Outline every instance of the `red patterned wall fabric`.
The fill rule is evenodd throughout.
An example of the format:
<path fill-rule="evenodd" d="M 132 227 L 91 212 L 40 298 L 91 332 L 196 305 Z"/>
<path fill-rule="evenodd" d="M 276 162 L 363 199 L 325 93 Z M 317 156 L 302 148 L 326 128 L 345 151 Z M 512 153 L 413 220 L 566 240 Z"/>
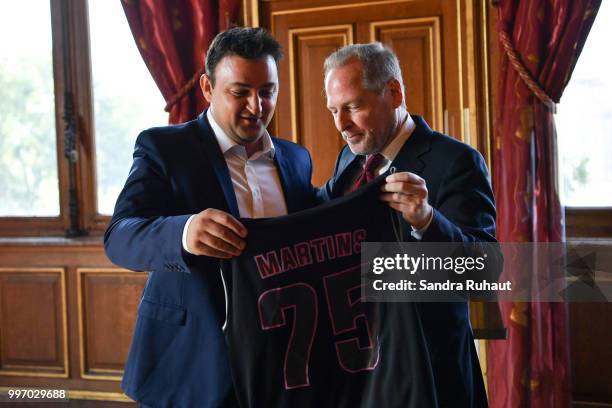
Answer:
<path fill-rule="evenodd" d="M 212 40 L 217 33 L 237 24 L 240 11 L 240 0 L 123 0 L 122 4 L 131 30 L 139 50 L 152 76 L 167 103 L 166 109 L 169 113 L 169 123 L 181 123 L 195 118 L 206 106 L 206 102 L 201 93 L 198 82 L 200 76 L 204 71 L 204 60 L 207 49 Z"/>
<path fill-rule="evenodd" d="M 553 114 L 554 103 L 558 103 L 579 56 L 600 4 L 600 0 L 505 0 L 498 4 L 498 29 L 501 41 L 500 70 L 494 127 L 493 180 L 498 212 L 497 233 L 500 242 L 558 242 L 564 240 L 563 213 L 559 200 L 557 186 L 556 139 Z M 569 407 L 571 400 L 567 303 L 535 303 L 504 303 L 500 305 L 504 324 L 508 329 L 508 340 L 489 341 L 487 351 L 489 401 L 491 407 Z"/>

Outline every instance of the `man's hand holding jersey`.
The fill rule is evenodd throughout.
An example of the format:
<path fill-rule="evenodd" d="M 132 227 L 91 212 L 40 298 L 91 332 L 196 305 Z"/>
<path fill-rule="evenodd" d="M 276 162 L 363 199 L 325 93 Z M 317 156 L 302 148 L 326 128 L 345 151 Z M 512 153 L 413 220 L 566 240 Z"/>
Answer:
<path fill-rule="evenodd" d="M 389 175 L 386 179 L 386 183 L 381 188 L 383 192 L 381 199 L 389 203 L 390 207 L 400 212 L 405 220 L 416 230 L 420 230 L 429 224 L 433 215 L 433 209 L 428 202 L 428 192 L 425 180 L 413 173 L 407 172 L 402 172 Z"/>
<path fill-rule="evenodd" d="M 186 242 L 190 253 L 197 255 L 201 255 L 219 258 L 228 259 L 240 255 L 244 249 L 246 244 L 244 240 L 247 234 L 246 228 L 235 218 L 230 214 L 226 212 L 212 208 L 208 208 L 194 216 L 188 226 Z"/>

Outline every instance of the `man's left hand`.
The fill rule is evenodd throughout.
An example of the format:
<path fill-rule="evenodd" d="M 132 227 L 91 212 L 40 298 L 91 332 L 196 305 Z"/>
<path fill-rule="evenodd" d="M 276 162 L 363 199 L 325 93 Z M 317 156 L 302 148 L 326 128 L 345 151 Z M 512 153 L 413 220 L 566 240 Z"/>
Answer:
<path fill-rule="evenodd" d="M 425 180 L 413 173 L 407 172 L 393 173 L 386 178 L 386 182 L 382 187 L 383 192 L 381 199 L 389 203 L 390 207 L 402 213 L 403 218 L 415 229 L 419 230 L 426 226 L 429 222 L 433 212 L 432 208 L 428 202 L 428 192 Z"/>

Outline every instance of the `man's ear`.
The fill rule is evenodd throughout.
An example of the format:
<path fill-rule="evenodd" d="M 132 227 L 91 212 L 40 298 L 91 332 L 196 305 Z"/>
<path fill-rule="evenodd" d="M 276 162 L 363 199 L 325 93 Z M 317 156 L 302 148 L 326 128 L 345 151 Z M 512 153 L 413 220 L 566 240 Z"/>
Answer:
<path fill-rule="evenodd" d="M 392 98 L 392 104 L 393 108 L 397 108 L 402 105 L 403 101 L 403 97 L 402 88 L 400 82 L 396 79 L 391 79 L 387 84 L 387 88 Z"/>
<path fill-rule="evenodd" d="M 213 86 L 211 81 L 209 77 L 205 74 L 203 74 L 200 78 L 200 87 L 205 98 L 208 103 L 211 103 Z"/>

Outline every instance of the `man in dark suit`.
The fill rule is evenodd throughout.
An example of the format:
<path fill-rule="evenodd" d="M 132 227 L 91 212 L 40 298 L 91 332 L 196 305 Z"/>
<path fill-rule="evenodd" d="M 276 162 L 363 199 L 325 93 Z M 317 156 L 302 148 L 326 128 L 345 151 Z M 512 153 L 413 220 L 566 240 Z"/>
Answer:
<path fill-rule="evenodd" d="M 138 317 L 122 384 L 125 393 L 145 406 L 166 407 L 205 407 L 234 406 L 234 400 L 228 355 L 222 332 L 226 311 L 219 259 L 240 255 L 247 232 L 237 217 L 257 218 L 283 215 L 309 206 L 314 199 L 311 187 L 311 158 L 304 148 L 287 141 L 270 137 L 266 130 L 274 111 L 278 93 L 277 63 L 281 56 L 280 46 L 264 29 L 234 28 L 218 35 L 211 45 L 206 57 L 206 74 L 201 77 L 200 86 L 211 107 L 196 119 L 180 125 L 154 128 L 142 132 L 136 141 L 133 164 L 126 183 L 117 201 L 114 214 L 105 235 L 106 254 L 113 263 L 135 271 L 148 271 L 149 275 L 138 311 Z"/>
<path fill-rule="evenodd" d="M 482 157 L 475 149 L 452 138 L 433 131 L 421 117 L 409 115 L 406 108 L 402 76 L 398 60 L 392 51 L 378 43 L 346 46 L 330 55 L 325 62 L 325 88 L 328 109 L 332 113 L 335 125 L 347 142 L 337 160 L 333 176 L 319 192 L 320 199 L 329 200 L 351 191 L 392 167 L 397 171 L 388 176 L 383 187 L 382 199 L 401 214 L 404 241 L 449 242 L 495 242 L 495 206 L 486 166 Z M 442 406 L 463 407 L 475 407 L 486 406 L 486 396 L 469 321 L 467 303 L 424 303 L 418 305 L 422 328 L 428 345 L 438 404 Z"/>

